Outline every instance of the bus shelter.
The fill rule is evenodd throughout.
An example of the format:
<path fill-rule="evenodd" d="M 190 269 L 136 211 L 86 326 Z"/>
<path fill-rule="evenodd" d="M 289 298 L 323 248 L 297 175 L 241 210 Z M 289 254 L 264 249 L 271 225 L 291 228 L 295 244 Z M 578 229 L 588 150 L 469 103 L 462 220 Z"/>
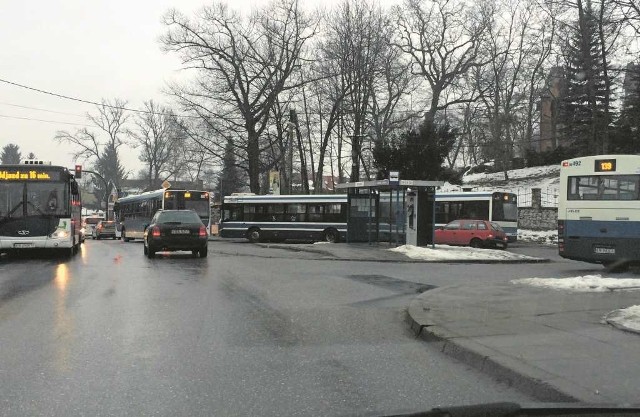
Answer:
<path fill-rule="evenodd" d="M 388 242 L 396 245 L 404 242 L 408 222 L 413 222 L 414 217 L 421 226 L 423 233 L 433 236 L 434 220 L 434 207 L 426 203 L 422 203 L 422 210 L 414 213 L 412 208 L 417 207 L 413 200 L 415 196 L 420 195 L 425 202 L 430 197 L 433 204 L 435 200 L 435 188 L 443 185 L 443 181 L 402 180 L 391 182 L 387 179 L 336 184 L 336 188 L 347 191 L 348 201 L 347 242 L 367 242 L 371 244 L 375 242 Z M 415 229 L 412 223 L 411 228 Z"/>

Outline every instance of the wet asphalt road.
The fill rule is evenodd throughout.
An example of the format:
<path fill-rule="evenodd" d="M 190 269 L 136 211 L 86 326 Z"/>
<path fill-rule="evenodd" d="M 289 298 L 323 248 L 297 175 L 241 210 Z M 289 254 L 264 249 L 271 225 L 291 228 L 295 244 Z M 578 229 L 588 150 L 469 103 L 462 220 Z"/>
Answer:
<path fill-rule="evenodd" d="M 344 262 L 311 260 L 309 254 L 266 249 L 243 243 L 209 242 L 209 259 L 194 259 L 186 254 L 174 254 L 151 260 L 143 257 L 140 242 L 87 241 L 80 254 L 72 259 L 0 259 L 0 415 L 325 415 L 378 414 L 415 411 L 446 405 L 501 401 L 529 402 L 533 399 L 440 353 L 434 346 L 414 338 L 404 320 L 404 309 L 415 293 L 456 280 L 473 279 L 504 279 L 508 271 L 499 265 L 468 266 Z M 216 247 L 228 250 L 236 248 L 239 255 L 216 255 Z"/>

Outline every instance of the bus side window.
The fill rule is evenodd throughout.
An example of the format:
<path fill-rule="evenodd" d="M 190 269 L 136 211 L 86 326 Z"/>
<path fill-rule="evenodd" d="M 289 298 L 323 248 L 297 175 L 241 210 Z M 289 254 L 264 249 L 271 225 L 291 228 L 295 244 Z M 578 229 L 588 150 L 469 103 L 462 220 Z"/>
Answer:
<path fill-rule="evenodd" d="M 267 210 L 268 220 L 274 222 L 280 222 L 284 221 L 284 206 L 285 205 L 276 203 L 274 204 L 270 204 L 267 206 Z"/>
<path fill-rule="evenodd" d="M 304 223 L 306 215 L 306 204 L 287 204 L 287 214 L 286 216 L 288 221 L 293 222 L 299 221 Z"/>
<path fill-rule="evenodd" d="M 309 204 L 307 208 L 307 218 L 309 222 L 321 222 L 323 219 L 323 212 L 324 214 L 323 206 L 319 204 Z"/>

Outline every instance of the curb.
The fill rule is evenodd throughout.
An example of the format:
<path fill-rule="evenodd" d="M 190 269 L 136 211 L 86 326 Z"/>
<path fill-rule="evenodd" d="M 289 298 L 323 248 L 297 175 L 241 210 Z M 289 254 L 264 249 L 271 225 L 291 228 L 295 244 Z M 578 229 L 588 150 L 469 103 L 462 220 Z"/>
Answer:
<path fill-rule="evenodd" d="M 422 324 L 415 318 L 416 310 L 423 310 L 419 300 L 416 296 L 411 302 L 406 311 L 406 320 L 414 334 L 425 342 L 438 344 L 441 352 L 462 362 L 492 377 L 504 382 L 524 393 L 533 397 L 537 400 L 545 402 L 582 402 L 586 392 L 572 394 L 568 393 L 576 390 L 576 386 L 570 386 L 567 381 L 534 367 L 525 364 L 507 356 L 498 359 L 493 355 L 491 350 L 471 340 L 444 335 L 448 331 L 434 324 Z M 559 385 L 566 385 L 566 389 L 562 390 L 544 381 L 551 379 Z M 522 368 L 527 368 L 525 372 Z"/>
<path fill-rule="evenodd" d="M 404 259 L 361 258 L 357 259 L 353 258 L 343 258 L 335 256 L 327 252 L 326 256 L 305 260 L 325 261 L 360 262 L 395 263 L 403 264 L 509 264 L 540 263 L 551 263 L 551 259 L 541 258 L 530 260 L 434 260 Z M 270 259 L 292 259 L 284 256 L 249 254 L 241 254 L 236 252 L 216 250 L 209 247 L 209 252 L 222 255 L 239 256 L 247 256 Z M 323 254 L 317 251 L 291 250 L 293 252 L 299 252 L 314 253 L 319 255 Z M 288 249 L 278 248 L 277 249 L 287 250 Z"/>

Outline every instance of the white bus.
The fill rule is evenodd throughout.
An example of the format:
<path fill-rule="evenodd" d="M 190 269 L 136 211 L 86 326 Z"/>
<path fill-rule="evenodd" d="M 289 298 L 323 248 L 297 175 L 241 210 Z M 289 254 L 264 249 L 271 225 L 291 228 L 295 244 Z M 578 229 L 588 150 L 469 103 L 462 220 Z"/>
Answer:
<path fill-rule="evenodd" d="M 0 252 L 7 253 L 37 249 L 54 250 L 70 256 L 77 252 L 82 241 L 81 226 L 81 199 L 79 189 L 72 173 L 65 167 L 48 165 L 41 161 L 29 160 L 23 164 L 9 165 L 0 165 Z"/>
<path fill-rule="evenodd" d="M 333 195 L 241 195 L 225 197 L 222 207 L 222 219 L 220 225 L 220 237 L 247 238 L 252 241 L 267 240 L 304 239 L 334 242 L 346 239 L 348 213 L 346 193 Z M 459 193 L 436 193 L 436 226 L 458 219 L 469 219 L 488 220 L 500 224 L 511 241 L 517 240 L 517 196 L 511 193 L 495 192 L 463 192 Z M 393 207 L 390 208 L 390 192 L 379 193 L 379 209 L 378 214 L 380 239 L 391 239 L 394 228 L 399 227 L 398 234 L 404 236 L 404 212 L 402 192 L 398 198 L 393 192 Z"/>
<path fill-rule="evenodd" d="M 246 238 L 253 242 L 264 240 L 283 240 L 287 239 L 314 240 L 322 240 L 330 242 L 335 242 L 346 239 L 347 221 L 347 196 L 343 194 L 329 195 L 238 195 L 226 196 L 222 205 L 222 213 L 219 230 L 220 237 Z"/>
<path fill-rule="evenodd" d="M 563 161 L 560 170 L 560 190 L 558 210 L 558 244 L 560 257 L 607 265 L 640 260 L 640 156 L 630 155 L 603 155 L 577 158 Z"/>
<path fill-rule="evenodd" d="M 435 216 L 436 227 L 441 227 L 450 222 L 459 219 L 467 219 L 486 220 L 499 224 L 505 232 L 510 242 L 516 241 L 518 230 L 517 226 L 518 214 L 517 195 L 513 193 L 503 192 L 452 192 L 448 193 L 436 192 L 436 211 Z"/>
<path fill-rule="evenodd" d="M 120 236 L 125 242 L 136 239 L 142 239 L 145 227 L 159 209 L 169 210 L 184 209 L 194 210 L 199 216 L 205 226 L 209 226 L 211 214 L 209 195 L 208 191 L 178 190 L 169 188 L 118 198 L 114 204 L 114 218 L 117 223 L 117 229 Z"/>

